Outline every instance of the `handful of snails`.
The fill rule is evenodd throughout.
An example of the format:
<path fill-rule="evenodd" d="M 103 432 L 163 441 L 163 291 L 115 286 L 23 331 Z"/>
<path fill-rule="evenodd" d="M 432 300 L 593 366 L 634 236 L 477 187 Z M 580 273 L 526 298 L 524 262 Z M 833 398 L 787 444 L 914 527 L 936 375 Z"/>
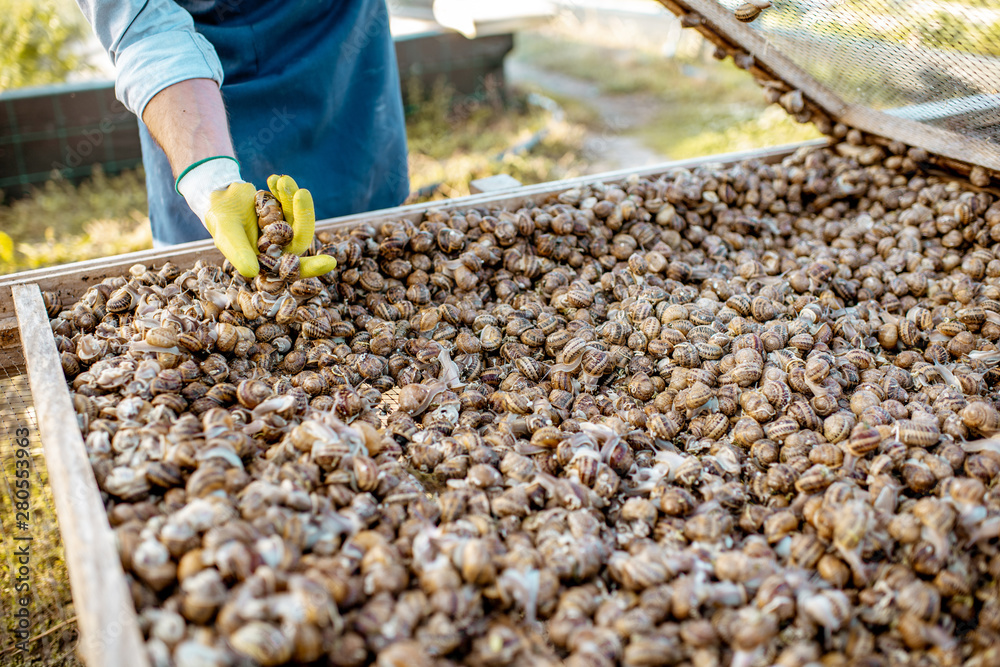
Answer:
<path fill-rule="evenodd" d="M 294 234 L 292 226 L 285 220 L 280 203 L 272 193 L 266 190 L 258 190 L 255 196 L 255 207 L 258 218 L 258 225 L 261 232 L 257 244 L 259 254 L 258 261 L 263 271 L 280 276 L 283 280 L 294 281 L 298 279 L 300 260 L 297 254 L 282 254 L 283 249 L 292 241 Z"/>
<path fill-rule="evenodd" d="M 262 254 L 267 254 L 274 246 L 278 246 L 278 251 L 292 241 L 294 231 L 291 225 L 285 220 L 280 203 L 272 193 L 266 190 L 258 190 L 255 197 L 255 206 L 258 219 L 258 224 L 261 234 L 258 240 L 258 251 Z"/>

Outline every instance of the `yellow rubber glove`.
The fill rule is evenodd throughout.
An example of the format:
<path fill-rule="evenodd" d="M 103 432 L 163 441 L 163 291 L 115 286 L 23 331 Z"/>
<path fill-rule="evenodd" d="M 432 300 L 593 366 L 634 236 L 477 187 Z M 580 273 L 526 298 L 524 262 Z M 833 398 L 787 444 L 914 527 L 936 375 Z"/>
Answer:
<path fill-rule="evenodd" d="M 216 246 L 241 274 L 250 279 L 259 273 L 256 247 L 258 228 L 255 207 L 255 188 L 240 177 L 239 164 L 233 157 L 218 156 L 199 161 L 185 169 L 175 183 L 176 191 L 183 196 L 192 210 L 202 222 L 213 238 Z"/>
<path fill-rule="evenodd" d="M 216 246 L 222 253 L 244 277 L 251 278 L 259 274 L 259 267 L 256 250 L 259 231 L 254 203 L 256 190 L 252 184 L 244 182 L 230 184 L 225 190 L 212 191 L 209 195 L 209 207 L 205 217 L 205 226 L 212 236 Z"/>
<path fill-rule="evenodd" d="M 286 175 L 271 175 L 267 181 L 269 190 L 278 199 L 285 219 L 293 229 L 293 239 L 284 249 L 284 253 L 301 254 L 307 250 L 312 243 L 315 231 L 315 213 L 313 201 L 310 191 L 298 187 L 294 179 Z M 325 255 L 301 258 L 300 271 L 303 278 L 319 276 L 335 269 L 337 265 L 335 258 Z"/>
<path fill-rule="evenodd" d="M 258 275 L 257 244 L 259 229 L 255 206 L 256 189 L 240 177 L 238 162 L 232 157 L 218 156 L 200 161 L 185 169 L 176 182 L 176 190 L 181 194 L 212 236 L 216 246 L 241 274 L 249 279 Z M 315 216 L 313 200 L 308 190 L 300 189 L 291 177 L 272 175 L 268 180 L 268 186 L 281 205 L 285 219 L 293 229 L 293 239 L 284 249 L 284 253 L 300 255 L 308 249 L 313 239 L 315 227 Z M 328 255 L 301 258 L 300 273 L 304 279 L 325 274 L 337 267 L 336 260 Z"/>

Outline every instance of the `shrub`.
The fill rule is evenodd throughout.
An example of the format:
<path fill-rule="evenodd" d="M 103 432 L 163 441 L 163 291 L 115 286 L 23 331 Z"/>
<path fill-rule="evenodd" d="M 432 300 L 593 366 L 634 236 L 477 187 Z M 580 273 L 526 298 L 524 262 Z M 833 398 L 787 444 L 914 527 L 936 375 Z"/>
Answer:
<path fill-rule="evenodd" d="M 80 68 L 82 64 L 78 54 L 74 49 L 85 35 L 85 25 L 80 21 L 76 20 L 54 0 L 0 0 L 0 13 L 4 18 L 0 23 L 0 43 L 3 47 L 0 51 L 0 91 L 14 88 L 63 82 L 69 73 Z"/>

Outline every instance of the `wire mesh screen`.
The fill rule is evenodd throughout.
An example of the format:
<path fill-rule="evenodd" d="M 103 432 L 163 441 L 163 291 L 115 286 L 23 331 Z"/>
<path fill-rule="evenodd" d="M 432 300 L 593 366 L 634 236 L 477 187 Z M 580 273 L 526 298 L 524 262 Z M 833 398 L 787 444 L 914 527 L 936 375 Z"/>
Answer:
<path fill-rule="evenodd" d="M 916 2 L 909 0 L 774 0 L 750 25 L 772 44 L 845 101 L 997 144 L 1000 138 L 1000 0 Z M 719 0 L 723 6 L 734 12 L 745 0 Z"/>
<path fill-rule="evenodd" d="M 49 486 L 28 378 L 25 369 L 10 351 L 0 348 L 0 498 L 0 612 L 4 618 L 0 626 L 0 665 L 79 665 L 75 652 L 77 637 L 76 621 L 51 490 Z"/>

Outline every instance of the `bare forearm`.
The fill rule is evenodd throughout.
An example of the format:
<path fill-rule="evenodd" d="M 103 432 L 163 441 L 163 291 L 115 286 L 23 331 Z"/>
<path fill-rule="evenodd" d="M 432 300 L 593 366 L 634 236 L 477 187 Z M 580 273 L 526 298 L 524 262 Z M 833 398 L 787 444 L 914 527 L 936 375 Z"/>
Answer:
<path fill-rule="evenodd" d="M 166 153 L 175 176 L 196 161 L 215 156 L 235 156 L 231 139 L 223 100 L 217 83 L 210 79 L 190 79 L 170 86 L 157 93 L 147 105 L 143 113 L 143 121 L 154 138 Z"/>

